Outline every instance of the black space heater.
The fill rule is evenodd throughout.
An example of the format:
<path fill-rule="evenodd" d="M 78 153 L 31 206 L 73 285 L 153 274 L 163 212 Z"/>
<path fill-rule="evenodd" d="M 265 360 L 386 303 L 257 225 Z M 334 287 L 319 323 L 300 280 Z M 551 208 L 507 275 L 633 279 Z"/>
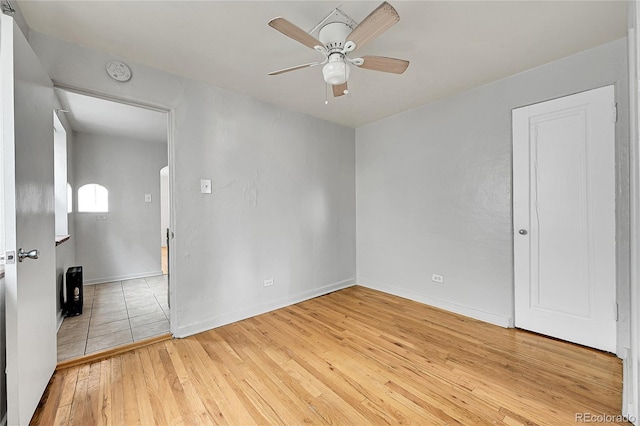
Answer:
<path fill-rule="evenodd" d="M 82 266 L 69 267 L 66 273 L 66 292 L 65 311 L 67 317 L 81 315 L 83 308 L 83 277 Z"/>

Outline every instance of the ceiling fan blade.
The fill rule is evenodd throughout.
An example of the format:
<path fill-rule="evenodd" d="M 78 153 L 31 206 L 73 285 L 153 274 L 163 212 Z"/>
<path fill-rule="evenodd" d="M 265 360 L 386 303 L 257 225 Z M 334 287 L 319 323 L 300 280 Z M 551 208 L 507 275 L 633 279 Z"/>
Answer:
<path fill-rule="evenodd" d="M 385 1 L 366 17 L 351 33 L 347 38 L 347 41 L 353 41 L 356 45 L 355 49 L 361 48 L 380 35 L 400 20 L 400 18 L 397 12 L 390 4 Z"/>
<path fill-rule="evenodd" d="M 340 85 L 332 85 L 333 91 L 334 98 L 335 97 L 343 96 L 344 95 L 346 90 L 347 90 L 347 84 L 346 82 Z"/>
<path fill-rule="evenodd" d="M 309 63 L 301 65 L 291 67 L 275 71 L 268 73 L 268 75 L 277 75 L 296 70 L 305 68 L 310 67 L 316 66 L 322 64 L 319 62 L 312 62 L 314 63 Z"/>
<path fill-rule="evenodd" d="M 385 57 L 375 56 L 363 56 L 362 59 L 364 60 L 363 64 L 358 67 L 362 68 L 378 71 L 401 74 L 406 70 L 409 65 L 409 61 L 398 59 Z"/>
<path fill-rule="evenodd" d="M 283 18 L 280 17 L 272 19 L 269 23 L 270 26 L 283 34 L 313 49 L 317 46 L 325 47 L 321 42 L 300 28 Z"/>

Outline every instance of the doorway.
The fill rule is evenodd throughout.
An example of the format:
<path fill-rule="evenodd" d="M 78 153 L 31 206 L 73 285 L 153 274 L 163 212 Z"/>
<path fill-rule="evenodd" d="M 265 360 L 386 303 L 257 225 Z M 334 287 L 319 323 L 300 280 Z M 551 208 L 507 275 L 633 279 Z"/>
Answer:
<path fill-rule="evenodd" d="M 170 218 L 169 172 L 169 167 L 165 165 L 160 171 L 160 181 L 161 185 L 160 194 L 161 216 L 160 242 L 161 248 L 161 263 L 163 274 L 167 276 L 169 272 L 168 265 L 168 261 Z"/>
<path fill-rule="evenodd" d="M 83 266 L 83 314 L 64 318 L 58 332 L 58 361 L 87 356 L 170 332 L 170 314 L 167 287 L 168 276 L 164 273 L 158 236 L 161 232 L 161 177 L 157 171 L 168 166 L 167 112 L 95 96 L 63 88 L 56 88 L 55 92 L 71 135 L 69 139 L 68 174 L 72 202 L 69 217 L 71 241 L 75 253 L 57 259 L 59 265 L 64 263 L 64 270 L 71 266 Z M 63 288 L 61 296 L 64 304 L 66 295 Z"/>
<path fill-rule="evenodd" d="M 614 158 L 615 122 L 614 86 L 609 86 L 513 110 L 513 203 L 514 225 L 515 317 L 517 327 L 610 352 L 616 352 L 616 325 L 617 318 L 615 252 L 615 165 Z"/>

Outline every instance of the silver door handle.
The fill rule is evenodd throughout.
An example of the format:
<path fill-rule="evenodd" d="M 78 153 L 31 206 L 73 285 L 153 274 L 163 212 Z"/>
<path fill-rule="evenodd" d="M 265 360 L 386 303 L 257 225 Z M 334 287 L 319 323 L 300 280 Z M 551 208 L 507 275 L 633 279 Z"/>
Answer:
<path fill-rule="evenodd" d="M 527 235 L 528 231 L 527 233 L 527 230 L 523 229 L 521 229 L 518 231 L 520 235 Z"/>
<path fill-rule="evenodd" d="M 28 251 L 29 252 L 24 252 L 22 248 L 21 247 L 18 251 L 18 262 L 22 262 L 25 258 L 34 259 L 34 260 L 39 258 L 39 250 L 36 249 Z"/>

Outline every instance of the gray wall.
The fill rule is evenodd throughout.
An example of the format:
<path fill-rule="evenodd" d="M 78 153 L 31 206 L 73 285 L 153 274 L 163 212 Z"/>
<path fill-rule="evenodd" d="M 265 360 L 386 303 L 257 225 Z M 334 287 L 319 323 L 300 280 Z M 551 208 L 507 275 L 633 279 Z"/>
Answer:
<path fill-rule="evenodd" d="M 261 102 L 227 91 L 126 61 L 133 71 L 132 81 L 122 84 L 109 79 L 103 68 L 112 56 L 31 32 L 30 42 L 53 80 L 77 87 L 126 99 L 171 108 L 174 143 L 172 179 L 173 214 L 175 238 L 172 247 L 175 262 L 173 270 L 172 330 L 178 336 L 184 336 L 329 292 L 355 283 L 355 130 Z M 213 195 L 200 194 L 200 178 L 213 179 Z M 272 277 L 275 283 L 272 287 L 263 287 L 263 281 Z"/>
<path fill-rule="evenodd" d="M 356 132 L 357 163 L 357 275 L 359 283 L 498 324 L 509 325 L 513 323 L 513 275 L 511 191 L 511 109 L 518 107 L 614 83 L 620 116 L 616 128 L 618 301 L 621 305 L 621 319 L 619 325 L 619 347 L 628 345 L 629 308 L 628 303 L 628 110 L 626 40 L 622 39 L 360 128 Z M 445 275 L 445 284 L 431 282 L 433 273 Z"/>
<path fill-rule="evenodd" d="M 160 169 L 167 164 L 167 142 L 148 142 L 103 135 L 74 132 L 73 157 L 74 183 L 74 205 L 76 262 L 83 267 L 84 284 L 113 281 L 161 274 L 160 247 L 158 236 L 160 228 Z M 109 190 L 109 210 L 107 214 L 78 212 L 78 188 L 88 183 L 98 183 Z M 152 203 L 146 203 L 143 195 L 152 193 Z M 107 220 L 96 220 L 105 216 Z"/>

